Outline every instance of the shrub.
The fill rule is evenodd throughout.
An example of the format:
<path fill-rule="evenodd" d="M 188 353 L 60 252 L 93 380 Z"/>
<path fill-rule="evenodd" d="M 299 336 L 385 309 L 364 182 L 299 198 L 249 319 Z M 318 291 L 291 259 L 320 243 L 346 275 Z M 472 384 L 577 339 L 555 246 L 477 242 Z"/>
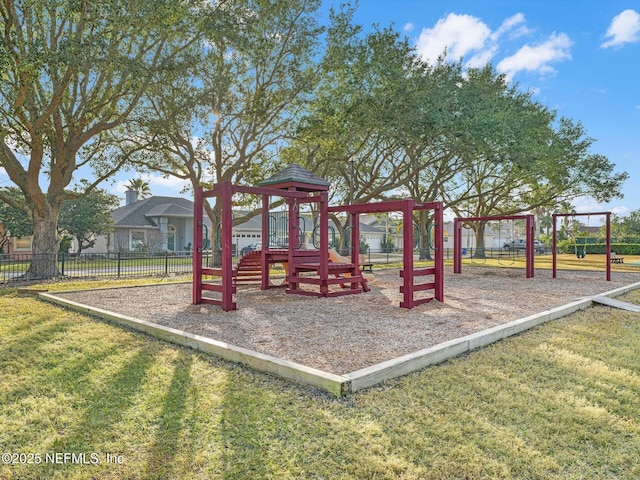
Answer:
<path fill-rule="evenodd" d="M 640 244 L 636 243 L 631 244 L 621 243 L 611 243 L 611 251 L 616 253 L 618 255 L 640 255 Z M 576 246 L 574 240 L 565 240 L 557 242 L 559 253 L 575 253 Z M 587 254 L 606 254 L 606 243 L 598 243 L 596 244 L 587 244 L 586 249 Z M 584 247 L 584 245 L 579 244 L 577 249 L 581 252 Z"/>

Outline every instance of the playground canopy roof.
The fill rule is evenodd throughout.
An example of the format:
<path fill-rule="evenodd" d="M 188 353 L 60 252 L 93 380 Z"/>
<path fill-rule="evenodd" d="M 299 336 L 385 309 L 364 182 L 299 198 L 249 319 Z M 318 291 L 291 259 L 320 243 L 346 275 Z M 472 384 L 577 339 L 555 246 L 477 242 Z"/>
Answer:
<path fill-rule="evenodd" d="M 324 179 L 316 175 L 297 164 L 292 164 L 258 184 L 262 187 L 283 188 L 296 187 L 297 190 L 310 192 L 325 191 L 329 189 L 330 183 Z"/>

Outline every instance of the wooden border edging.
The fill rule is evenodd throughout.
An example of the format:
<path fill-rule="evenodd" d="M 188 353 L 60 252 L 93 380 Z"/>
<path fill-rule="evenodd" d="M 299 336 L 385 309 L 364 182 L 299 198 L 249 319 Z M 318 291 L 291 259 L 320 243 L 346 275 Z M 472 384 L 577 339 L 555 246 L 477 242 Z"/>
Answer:
<path fill-rule="evenodd" d="M 350 393 L 369 387 L 390 379 L 401 376 L 434 364 L 440 363 L 454 357 L 491 344 L 508 337 L 525 331 L 543 323 L 566 316 L 579 310 L 583 310 L 593 305 L 592 297 L 616 297 L 640 288 L 640 282 L 579 300 L 554 308 L 453 340 L 362 369 L 345 375 L 351 380 Z"/>
<path fill-rule="evenodd" d="M 636 283 L 617 288 L 604 293 L 597 295 L 593 296 L 604 296 L 614 298 L 630 292 L 639 288 L 640 288 L 640 282 Z"/>
<path fill-rule="evenodd" d="M 280 377 L 327 391 L 339 397 L 349 392 L 348 380 L 344 377 L 281 359 L 223 342 L 218 341 L 176 329 L 118 314 L 69 300 L 63 299 L 52 294 L 41 293 L 40 297 L 55 304 L 126 326 L 146 333 L 163 340 L 214 355 L 230 361 L 246 365 L 256 370 L 276 375 Z"/>
<path fill-rule="evenodd" d="M 370 387 L 390 379 L 402 376 L 496 342 L 504 338 L 518 334 L 539 325 L 593 306 L 593 297 L 605 297 L 614 298 L 640 288 L 639 282 L 575 301 L 568 304 L 522 318 L 393 359 L 343 375 L 333 374 L 233 345 L 157 324 L 122 315 L 61 298 L 49 293 L 40 293 L 38 297 L 56 304 L 141 331 L 160 339 L 217 356 L 230 361 L 246 365 L 256 370 L 321 389 L 338 397 Z"/>
<path fill-rule="evenodd" d="M 600 296 L 594 296 L 592 300 L 594 303 L 598 303 L 603 305 L 625 310 L 633 312 L 640 313 L 640 305 L 636 305 L 626 302 L 620 301 L 610 297 Z"/>
<path fill-rule="evenodd" d="M 430 365 L 440 363 L 454 357 L 491 344 L 505 338 L 522 332 L 542 323 L 559 318 L 579 310 L 588 308 L 593 302 L 589 299 L 584 299 L 562 306 L 481 331 L 425 349 L 344 375 L 351 380 L 351 392 L 370 387 L 383 381 L 407 374 Z"/>

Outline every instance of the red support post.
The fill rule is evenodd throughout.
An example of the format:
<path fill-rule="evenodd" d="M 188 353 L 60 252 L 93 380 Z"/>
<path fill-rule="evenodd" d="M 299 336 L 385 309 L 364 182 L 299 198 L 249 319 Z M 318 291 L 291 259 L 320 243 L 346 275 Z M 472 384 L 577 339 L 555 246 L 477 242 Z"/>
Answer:
<path fill-rule="evenodd" d="M 461 274 L 462 256 L 462 223 L 460 219 L 456 218 L 454 220 L 454 267 L 453 274 Z"/>
<path fill-rule="evenodd" d="M 320 296 L 327 297 L 329 293 L 328 281 L 329 273 L 328 261 L 329 263 L 328 252 L 328 196 L 327 192 L 320 192 L 319 196 L 320 196 L 319 206 L 320 212 L 320 242 L 319 249 L 321 253 L 320 258 L 319 272 L 318 272 L 320 279 Z"/>
<path fill-rule="evenodd" d="M 557 272 L 557 227 L 556 223 L 557 221 L 557 217 L 554 213 L 552 216 L 552 278 L 556 278 Z"/>
<path fill-rule="evenodd" d="M 193 279 L 192 280 L 192 303 L 197 305 L 202 303 L 202 259 L 203 225 L 203 188 L 199 185 L 195 190 L 194 200 L 193 231 L 192 270 Z"/>
<path fill-rule="evenodd" d="M 401 290 L 403 294 L 403 300 L 400 304 L 401 307 L 409 309 L 413 308 L 414 304 L 413 300 L 414 288 L 414 272 L 413 249 L 414 240 L 413 223 L 413 209 L 415 202 L 411 199 L 404 199 L 402 202 L 403 224 L 403 270 L 400 272 L 403 278 L 403 287 Z"/>
<path fill-rule="evenodd" d="M 606 264 L 607 268 L 606 273 L 606 280 L 611 282 L 611 235 L 610 216 L 611 216 L 610 212 L 606 212 Z"/>
<path fill-rule="evenodd" d="M 261 267 L 262 271 L 261 284 L 261 289 L 264 290 L 268 289 L 270 281 L 269 276 L 269 264 L 267 260 L 267 252 L 269 245 L 269 195 L 263 193 L 262 198 L 262 214 L 261 231 L 262 229 L 261 238 Z"/>
<path fill-rule="evenodd" d="M 534 248 L 535 228 L 535 224 L 533 215 L 527 215 L 525 229 L 526 227 L 526 278 L 534 278 L 534 270 L 535 252 Z"/>
<path fill-rule="evenodd" d="M 222 307 L 224 311 L 236 310 L 236 305 L 233 301 L 234 286 L 233 277 L 232 252 L 232 230 L 233 226 L 232 203 L 232 198 L 233 194 L 231 182 L 227 181 L 221 183 L 221 192 L 218 198 L 221 203 L 222 225 L 221 240 L 222 252 Z"/>
<path fill-rule="evenodd" d="M 287 198 L 288 224 L 288 238 L 287 243 L 289 251 L 295 250 L 295 239 L 298 226 L 298 213 L 299 209 L 297 199 L 293 198 Z"/>
<path fill-rule="evenodd" d="M 434 253 L 435 281 L 434 298 L 440 302 L 444 302 L 444 226 L 443 207 L 442 202 L 437 202 L 434 212 L 434 220 L 435 224 L 434 233 L 435 238 L 434 241 L 435 252 Z"/>
<path fill-rule="evenodd" d="M 350 214 L 351 227 L 351 262 L 358 266 L 359 266 L 360 245 L 359 220 L 359 213 Z"/>

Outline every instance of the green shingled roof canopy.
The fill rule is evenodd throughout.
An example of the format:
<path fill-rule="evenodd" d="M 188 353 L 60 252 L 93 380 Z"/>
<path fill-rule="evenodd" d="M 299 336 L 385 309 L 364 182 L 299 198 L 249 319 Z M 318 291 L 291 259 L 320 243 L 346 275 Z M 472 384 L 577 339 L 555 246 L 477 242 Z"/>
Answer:
<path fill-rule="evenodd" d="M 259 186 L 286 189 L 293 187 L 299 191 L 306 191 L 310 192 L 325 191 L 329 189 L 330 183 L 324 179 L 316 175 L 297 164 L 291 164 L 279 172 L 259 183 Z"/>

